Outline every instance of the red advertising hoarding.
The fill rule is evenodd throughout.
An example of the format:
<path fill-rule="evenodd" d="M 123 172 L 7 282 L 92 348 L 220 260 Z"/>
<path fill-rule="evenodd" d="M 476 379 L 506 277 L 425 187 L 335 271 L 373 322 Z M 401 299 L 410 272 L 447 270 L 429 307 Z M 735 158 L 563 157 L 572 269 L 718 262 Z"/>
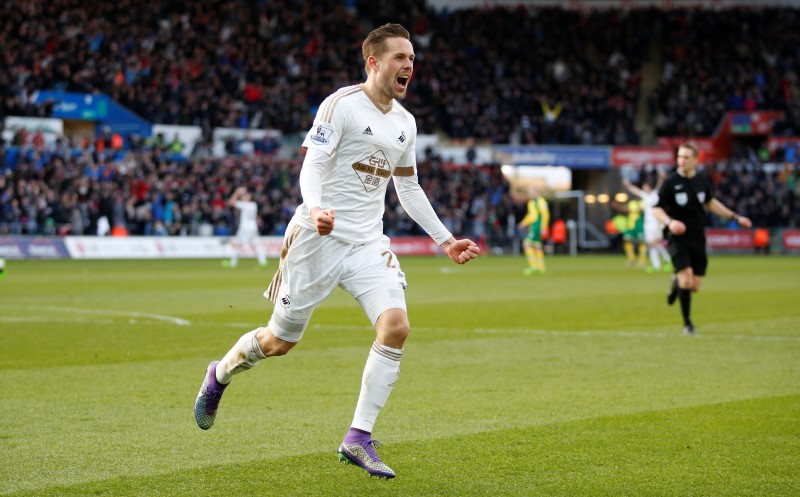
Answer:
<path fill-rule="evenodd" d="M 612 148 L 612 164 L 615 166 L 623 166 L 628 165 L 637 166 L 645 164 L 664 165 L 662 164 L 671 165 L 675 163 L 675 151 L 673 147 L 657 146 L 618 146 Z"/>
<path fill-rule="evenodd" d="M 783 230 L 783 248 L 788 251 L 800 251 L 800 230 L 795 229 L 793 230 Z"/>
<path fill-rule="evenodd" d="M 709 228 L 705 230 L 708 245 L 710 249 L 717 249 L 750 250 L 754 250 L 754 239 L 753 232 L 749 230 L 715 229 Z"/>
<path fill-rule="evenodd" d="M 659 137 L 658 144 L 662 147 L 667 147 L 673 149 L 673 154 L 677 151 L 677 147 L 682 144 L 688 142 L 692 143 L 698 147 L 701 163 L 705 163 L 725 159 L 729 152 L 730 147 L 725 144 L 722 139 L 718 138 L 715 139 L 706 137 Z M 726 141 L 730 141 L 728 136 Z"/>

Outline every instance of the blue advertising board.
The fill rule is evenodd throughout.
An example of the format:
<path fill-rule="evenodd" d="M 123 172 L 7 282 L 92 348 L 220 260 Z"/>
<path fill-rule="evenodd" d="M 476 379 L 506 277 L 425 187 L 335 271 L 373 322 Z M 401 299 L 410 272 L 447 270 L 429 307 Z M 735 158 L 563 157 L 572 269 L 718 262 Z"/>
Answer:
<path fill-rule="evenodd" d="M 152 124 L 128 109 L 102 94 L 91 94 L 44 90 L 36 93 L 35 102 L 42 104 L 49 100 L 54 102 L 52 117 L 68 120 L 82 120 L 95 122 L 98 126 L 98 132 L 102 131 L 103 127 L 107 126 L 114 131 L 126 136 L 131 133 L 136 133 L 142 136 L 150 136 L 152 129 Z"/>
<path fill-rule="evenodd" d="M 509 146 L 501 145 L 494 147 L 495 153 L 502 164 L 521 166 L 564 166 L 573 169 L 605 169 L 611 166 L 611 147 L 589 146 Z"/>
<path fill-rule="evenodd" d="M 0 258 L 11 259 L 54 259 L 69 258 L 69 254 L 62 239 L 50 237 L 0 237 Z"/>

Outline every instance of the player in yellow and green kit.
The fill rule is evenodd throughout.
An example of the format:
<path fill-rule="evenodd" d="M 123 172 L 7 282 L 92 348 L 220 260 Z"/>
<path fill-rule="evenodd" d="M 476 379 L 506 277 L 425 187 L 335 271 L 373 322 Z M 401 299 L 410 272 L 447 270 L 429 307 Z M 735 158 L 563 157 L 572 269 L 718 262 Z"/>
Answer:
<path fill-rule="evenodd" d="M 545 271 L 544 252 L 542 246 L 543 239 L 546 239 L 549 233 L 549 221 L 550 215 L 547 201 L 534 189 L 530 190 L 531 198 L 527 204 L 527 214 L 523 220 L 517 226 L 521 229 L 529 226 L 527 237 L 523 240 L 523 246 L 529 267 L 524 270 L 524 275 L 531 275 L 538 272 L 543 274 Z"/>
<path fill-rule="evenodd" d="M 624 245 L 624 250 L 627 257 L 628 265 L 632 266 L 636 263 L 638 267 L 645 267 L 646 263 L 647 248 L 644 239 L 644 202 L 640 199 L 629 200 L 627 207 L 628 215 L 627 224 L 627 228 L 623 235 Z M 638 248 L 638 263 L 634 249 L 635 244 Z"/>

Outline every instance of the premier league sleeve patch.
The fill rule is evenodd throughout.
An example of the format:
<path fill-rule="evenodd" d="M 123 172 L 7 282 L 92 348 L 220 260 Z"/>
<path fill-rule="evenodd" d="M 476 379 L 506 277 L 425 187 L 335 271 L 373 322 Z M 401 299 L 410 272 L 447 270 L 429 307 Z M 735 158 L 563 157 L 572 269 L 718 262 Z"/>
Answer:
<path fill-rule="evenodd" d="M 321 123 L 316 125 L 310 130 L 309 135 L 309 139 L 314 143 L 321 146 L 325 146 L 331 143 L 333 139 L 334 131 L 335 130 L 326 123 L 324 124 Z"/>

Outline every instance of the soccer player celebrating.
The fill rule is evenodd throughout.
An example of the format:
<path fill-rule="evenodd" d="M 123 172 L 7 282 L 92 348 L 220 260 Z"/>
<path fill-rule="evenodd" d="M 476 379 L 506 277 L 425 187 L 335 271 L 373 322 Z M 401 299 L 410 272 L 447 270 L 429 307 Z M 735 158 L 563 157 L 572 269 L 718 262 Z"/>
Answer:
<path fill-rule="evenodd" d="M 266 266 L 267 262 L 264 248 L 259 242 L 259 233 L 257 223 L 257 217 L 258 207 L 256 202 L 252 200 L 252 196 L 245 187 L 238 187 L 234 192 L 229 200 L 229 205 L 236 208 L 239 212 L 239 221 L 236 235 L 233 245 L 233 253 L 230 260 L 223 261 L 223 267 L 236 268 L 240 253 L 246 245 L 250 245 L 255 249 L 260 267 Z"/>
<path fill-rule="evenodd" d="M 653 271 L 660 271 L 662 268 L 662 259 L 665 263 L 664 270 L 667 271 L 671 270 L 671 264 L 669 261 L 669 255 L 662 244 L 663 236 L 662 226 L 658 222 L 653 214 L 653 208 L 658 204 L 658 190 L 662 180 L 660 180 L 655 189 L 648 183 L 644 182 L 641 188 L 636 187 L 628 179 L 624 179 L 623 184 L 631 193 L 640 197 L 644 207 L 644 237 Z M 626 253 L 628 249 L 626 245 Z"/>
<path fill-rule="evenodd" d="M 677 170 L 668 176 L 663 183 L 659 192 L 659 202 L 653 210 L 654 215 L 667 231 L 669 252 L 671 256 L 675 273 L 667 300 L 671 306 L 679 297 L 684 324 L 683 334 L 694 335 L 696 331 L 691 319 L 691 293 L 699 291 L 707 266 L 706 241 L 704 230 L 706 218 L 706 209 L 716 215 L 734 220 L 738 225 L 748 228 L 752 226 L 750 219 L 735 213 L 715 198 L 712 184 L 706 176 L 696 170 L 698 159 L 698 149 L 692 144 L 687 143 L 679 146 L 677 154 Z"/>
<path fill-rule="evenodd" d="M 323 101 L 303 144 L 307 151 L 299 178 L 303 201 L 287 227 L 279 267 L 265 295 L 276 304 L 268 324 L 244 334 L 222 360 L 210 362 L 195 404 L 195 419 L 202 430 L 213 426 L 221 397 L 234 375 L 254 367 L 260 360 L 288 353 L 302 338 L 315 308 L 339 285 L 357 300 L 373 324 L 376 337 L 367 358 L 353 420 L 339 448 L 339 460 L 363 467 L 370 475 L 393 479 L 396 473 L 379 458 L 375 450 L 377 443 L 372 437 L 373 426 L 398 379 L 404 344 L 410 330 L 405 299 L 406 279 L 397 257 L 391 250 L 388 238 L 383 235 L 383 215 L 386 188 L 391 177 L 403 207 L 456 264 L 464 264 L 477 257 L 481 250 L 469 239 L 456 240 L 441 222 L 419 184 L 416 163 L 416 126 L 414 117 L 398 103 L 405 97 L 413 72 L 414 52 L 408 31 L 398 24 L 387 24 L 372 31 L 361 45 L 367 78 L 364 83 L 339 89 Z"/>

